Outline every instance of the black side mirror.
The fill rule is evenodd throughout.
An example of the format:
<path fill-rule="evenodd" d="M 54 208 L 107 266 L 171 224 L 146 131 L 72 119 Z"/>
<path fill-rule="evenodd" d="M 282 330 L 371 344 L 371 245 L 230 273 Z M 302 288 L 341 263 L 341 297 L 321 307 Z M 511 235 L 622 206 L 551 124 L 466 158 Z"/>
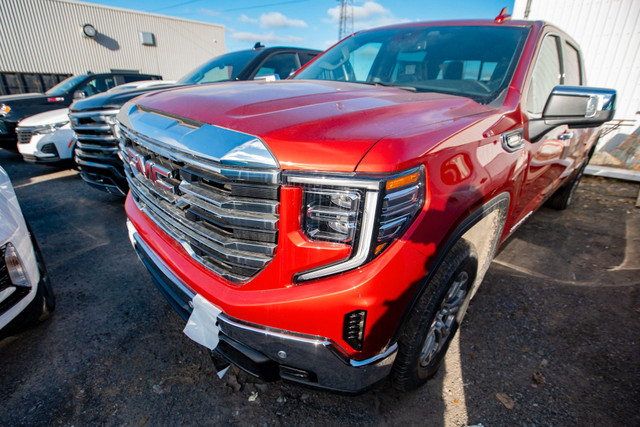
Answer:
<path fill-rule="evenodd" d="M 560 125 L 565 124 L 574 127 L 596 127 L 614 118 L 615 110 L 616 91 L 612 89 L 597 88 L 578 86 L 556 86 L 552 91 L 547 101 L 541 117 L 547 125 Z"/>

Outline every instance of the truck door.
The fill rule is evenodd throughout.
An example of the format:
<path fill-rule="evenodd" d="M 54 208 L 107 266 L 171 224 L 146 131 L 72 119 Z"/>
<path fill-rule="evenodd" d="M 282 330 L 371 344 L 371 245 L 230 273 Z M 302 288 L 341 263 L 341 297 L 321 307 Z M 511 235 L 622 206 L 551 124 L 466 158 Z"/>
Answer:
<path fill-rule="evenodd" d="M 528 151 L 528 167 L 526 177 L 517 204 L 518 220 L 524 217 L 541 205 L 543 200 L 557 188 L 561 180 L 573 167 L 574 159 L 570 154 L 580 136 L 578 130 L 570 129 L 565 124 L 552 129 L 545 134 L 531 139 L 525 144 L 524 149 Z M 524 106 L 530 119 L 540 118 L 548 97 L 554 87 L 563 83 L 563 72 L 560 37 L 552 34 L 547 34 L 543 39 L 531 73 L 529 85 L 526 91 L 526 102 Z"/>

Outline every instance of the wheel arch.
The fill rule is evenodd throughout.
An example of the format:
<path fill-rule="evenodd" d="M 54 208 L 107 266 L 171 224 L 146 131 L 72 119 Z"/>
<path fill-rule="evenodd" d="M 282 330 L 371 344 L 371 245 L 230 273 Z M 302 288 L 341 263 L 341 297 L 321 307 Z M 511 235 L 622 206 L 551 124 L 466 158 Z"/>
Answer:
<path fill-rule="evenodd" d="M 397 326 L 392 338 L 392 342 L 397 341 L 408 318 L 422 294 L 449 252 L 460 239 L 464 239 L 473 244 L 478 254 L 478 271 L 471 290 L 471 298 L 475 294 L 487 271 L 495 253 L 506 222 L 510 206 L 511 197 L 508 191 L 500 193 L 468 214 L 449 234 L 447 239 L 441 247 L 423 279 L 411 298 Z M 483 237 L 491 237 L 488 239 Z"/>

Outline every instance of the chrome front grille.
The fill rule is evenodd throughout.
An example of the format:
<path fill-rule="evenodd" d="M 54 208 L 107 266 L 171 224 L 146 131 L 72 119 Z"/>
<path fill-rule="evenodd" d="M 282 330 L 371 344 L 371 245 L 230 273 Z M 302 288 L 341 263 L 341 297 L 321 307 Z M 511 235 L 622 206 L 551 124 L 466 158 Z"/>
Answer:
<path fill-rule="evenodd" d="M 117 140 L 113 133 L 111 122 L 119 110 L 102 110 L 82 112 L 70 112 L 69 115 L 71 121 L 71 125 L 77 137 L 76 154 L 83 159 L 92 161 L 97 160 L 112 159 L 116 157 L 118 149 Z"/>
<path fill-rule="evenodd" d="M 25 128 L 17 128 L 16 130 L 17 134 L 18 144 L 28 144 L 35 133 L 33 129 Z"/>
<path fill-rule="evenodd" d="M 164 117 L 155 113 L 138 111 L 138 117 L 144 116 L 139 125 L 128 123 L 130 127 L 119 125 L 120 148 L 131 193 L 139 208 L 162 229 L 178 241 L 193 258 L 217 274 L 234 283 L 241 283 L 256 275 L 272 260 L 277 248 L 279 212 L 279 169 L 230 165 L 217 161 L 202 153 L 190 151 L 185 141 L 202 138 L 204 133 L 198 134 L 199 127 L 187 126 L 171 117 Z M 174 141 L 154 134 L 158 130 L 166 130 L 165 121 L 181 129 L 182 141 Z M 246 135 L 224 129 L 225 136 Z M 149 128 L 149 123 L 157 124 L 163 122 L 161 126 Z M 153 137 L 143 134 L 140 130 L 148 131 Z M 216 127 L 205 125 L 210 130 Z M 215 139 L 208 142 L 214 145 Z M 240 154 L 236 149 L 234 156 Z"/>

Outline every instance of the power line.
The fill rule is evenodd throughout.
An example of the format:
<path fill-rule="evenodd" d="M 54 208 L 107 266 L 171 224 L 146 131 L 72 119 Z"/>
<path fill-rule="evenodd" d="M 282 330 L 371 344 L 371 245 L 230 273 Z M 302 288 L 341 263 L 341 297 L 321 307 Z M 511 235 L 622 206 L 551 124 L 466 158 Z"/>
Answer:
<path fill-rule="evenodd" d="M 290 1 L 285 1 L 255 6 L 244 7 L 222 10 L 218 11 L 221 12 L 226 12 L 237 11 L 253 9 L 269 7 L 274 6 L 287 4 L 300 3 L 310 1 L 308 0 L 288 0 Z"/>
<path fill-rule="evenodd" d="M 310 1 L 308 0 L 290 0 L 286 1 L 283 1 L 272 3 L 253 6 L 248 6 L 228 9 L 220 10 L 216 10 L 216 12 L 225 12 L 240 11 L 245 10 L 256 9 L 268 7 L 289 4 L 300 3 Z M 160 8 L 149 11 L 152 12 L 156 12 L 168 9 L 170 9 L 202 1 L 204 0 L 189 0 Z"/>
<path fill-rule="evenodd" d="M 152 12 L 156 12 L 168 9 L 170 9 L 198 2 L 204 0 L 190 0 L 188 1 L 182 2 L 171 5 L 156 9 L 149 11 Z"/>

